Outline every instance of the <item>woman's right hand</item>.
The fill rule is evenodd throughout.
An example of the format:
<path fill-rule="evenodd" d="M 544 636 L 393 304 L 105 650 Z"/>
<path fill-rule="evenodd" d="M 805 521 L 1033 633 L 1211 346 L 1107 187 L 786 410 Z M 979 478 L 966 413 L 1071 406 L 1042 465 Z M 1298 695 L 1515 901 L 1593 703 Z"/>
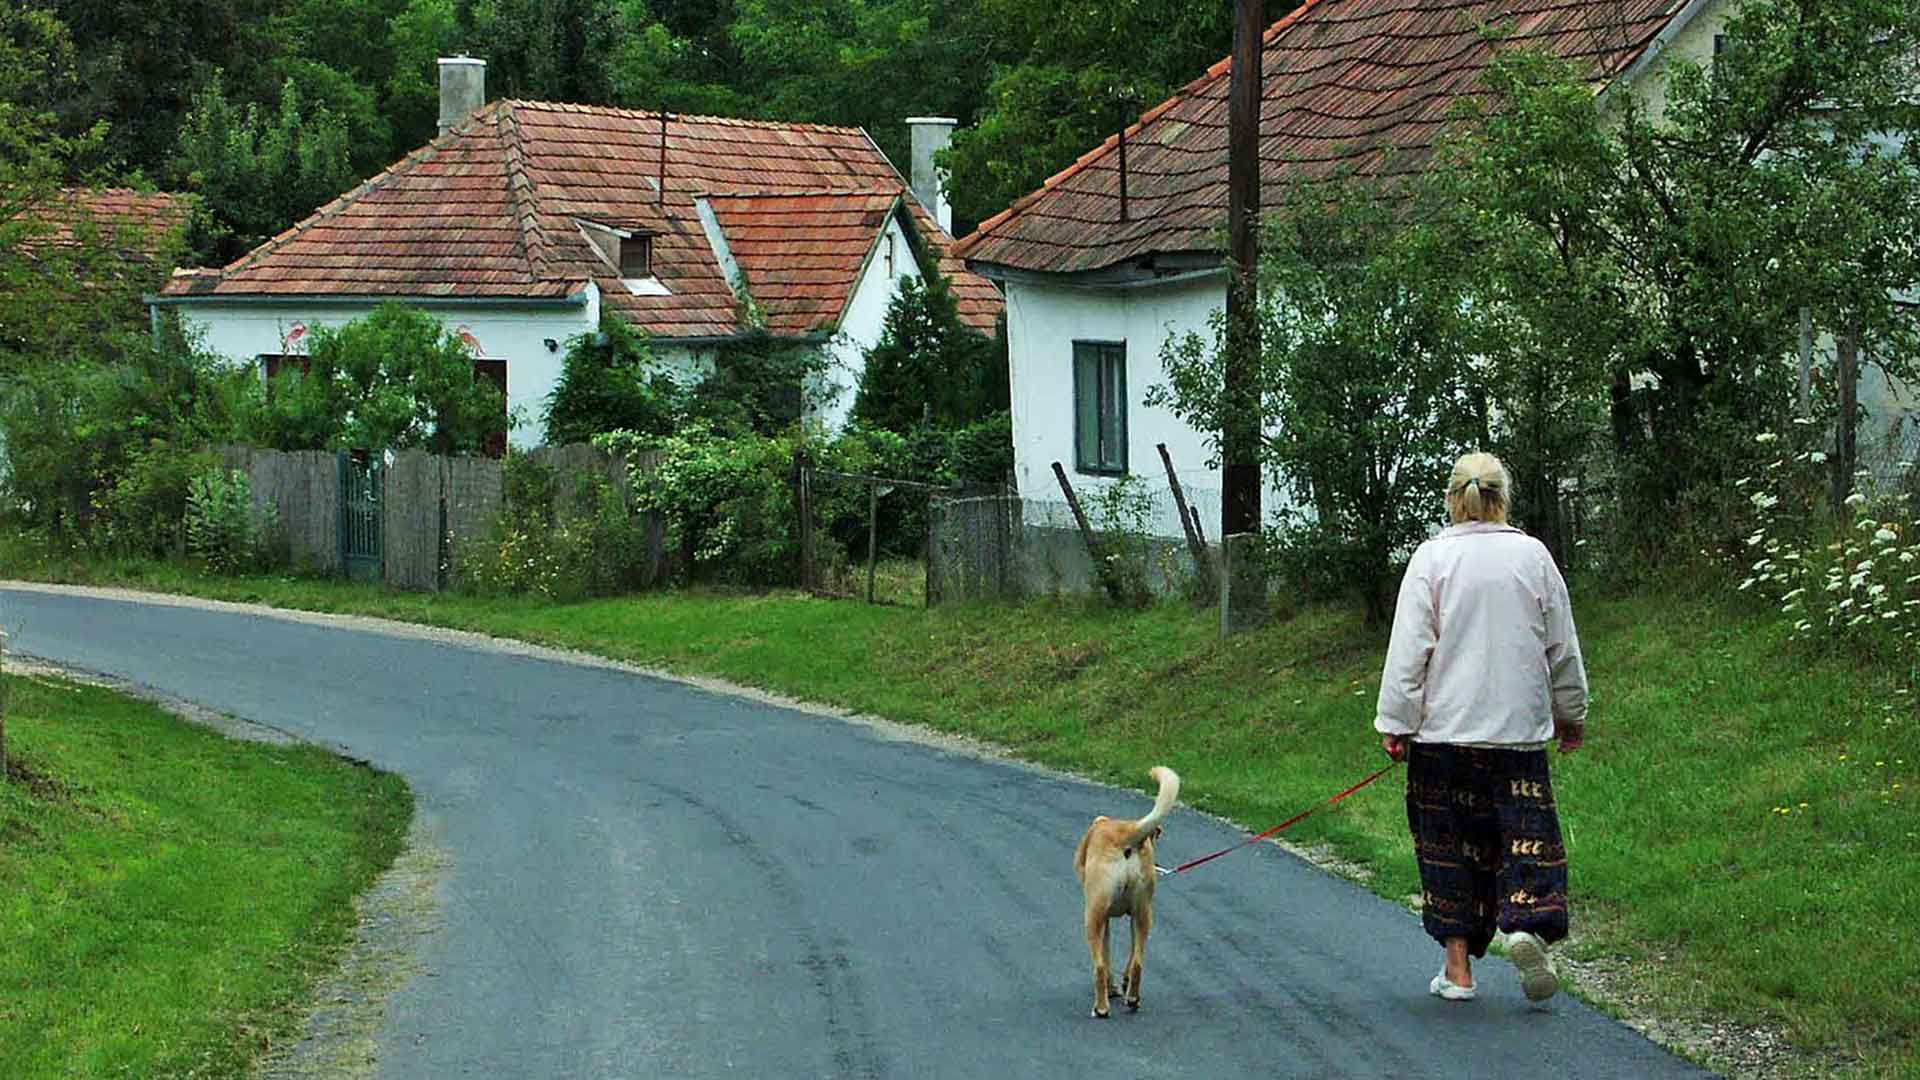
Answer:
<path fill-rule="evenodd" d="M 1408 738 L 1402 735 L 1382 734 L 1381 743 L 1384 751 L 1392 761 L 1399 762 L 1403 760 L 1407 751 Z"/>
<path fill-rule="evenodd" d="M 1558 740 L 1560 753 L 1565 754 L 1573 753 L 1582 747 L 1584 740 L 1584 725 L 1570 725 L 1555 721 L 1555 735 Z"/>

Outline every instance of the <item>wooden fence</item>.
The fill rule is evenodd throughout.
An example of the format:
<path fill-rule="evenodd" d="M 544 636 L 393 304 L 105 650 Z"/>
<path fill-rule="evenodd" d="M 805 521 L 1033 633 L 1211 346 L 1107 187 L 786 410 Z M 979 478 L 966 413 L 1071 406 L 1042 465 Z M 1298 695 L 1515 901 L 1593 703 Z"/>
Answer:
<path fill-rule="evenodd" d="M 380 478 L 380 579 L 397 588 L 437 591 L 459 582 L 458 552 L 466 545 L 486 538 L 501 513 L 502 461 L 480 457 L 439 457 L 416 449 L 375 456 L 372 466 Z M 284 452 L 230 445 L 219 449 L 223 467 L 243 472 L 248 477 L 257 521 L 272 521 L 268 544 L 276 562 L 308 570 L 343 573 L 341 476 L 351 465 L 342 455 L 325 451 Z M 554 470 L 556 505 L 569 505 L 581 470 L 599 474 L 630 503 L 632 477 L 627 463 L 584 444 L 531 450 L 529 458 Z M 654 550 L 651 564 L 658 568 L 663 560 L 664 527 L 657 521 L 650 530 Z M 652 456 L 640 457 L 632 476 L 646 475 L 656 463 Z"/>

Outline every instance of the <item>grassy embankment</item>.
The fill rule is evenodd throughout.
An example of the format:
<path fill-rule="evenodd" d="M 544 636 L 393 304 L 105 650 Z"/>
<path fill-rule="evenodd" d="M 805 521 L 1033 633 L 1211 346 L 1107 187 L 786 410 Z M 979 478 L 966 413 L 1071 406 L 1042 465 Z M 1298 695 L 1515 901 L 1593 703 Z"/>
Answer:
<path fill-rule="evenodd" d="M 12 781 L 0 784 L 0 1075 L 10 1077 L 237 1075 L 269 1045 L 295 1034 L 303 999 L 343 945 L 354 916 L 351 900 L 397 855 L 412 812 L 411 794 L 397 777 L 360 767 L 317 749 L 236 742 L 109 691 L 42 677 L 7 675 L 7 750 L 16 762 Z"/>
<path fill-rule="evenodd" d="M 1667 597 L 1575 597 L 1595 695 L 1587 751 L 1555 762 L 1578 903 L 1573 955 L 1609 963 L 1637 996 L 1668 1014 L 1783 1027 L 1818 1067 L 1907 1076 L 1920 1066 L 1920 1010 L 1910 984 L 1920 965 L 1920 877 L 1911 872 L 1916 841 L 1914 717 L 1887 676 L 1842 657 L 1809 657 L 1770 622 L 1729 605 Z M 1259 632 L 1220 642 L 1212 616 L 1169 606 L 1123 614 L 1063 603 L 918 611 L 775 595 L 669 593 L 556 607 L 529 601 L 414 595 L 330 582 L 271 577 L 220 579 L 173 566 L 15 556 L 0 560 L 0 574 L 110 583 L 467 628 L 730 680 L 999 742 L 1027 759 L 1145 789 L 1147 765 L 1165 762 L 1182 772 L 1186 803 L 1262 827 L 1343 787 L 1381 761 L 1369 724 L 1383 641 L 1342 610 L 1310 609 Z M 1418 890 L 1395 777 L 1293 831 L 1366 868 L 1378 893 L 1402 899 Z"/>

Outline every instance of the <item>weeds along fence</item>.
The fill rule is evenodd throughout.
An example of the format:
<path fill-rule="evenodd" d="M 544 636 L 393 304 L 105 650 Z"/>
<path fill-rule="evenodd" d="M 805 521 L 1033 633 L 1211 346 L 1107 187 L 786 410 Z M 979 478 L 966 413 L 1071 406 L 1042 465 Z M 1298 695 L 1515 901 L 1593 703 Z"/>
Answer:
<path fill-rule="evenodd" d="M 269 555 L 276 564 L 327 573 L 343 573 L 364 560 L 375 578 L 400 589 L 441 590 L 460 584 L 459 550 L 488 537 L 500 517 L 503 495 L 503 462 L 493 458 L 436 456 L 417 450 L 370 454 L 318 451 L 285 452 L 242 446 L 225 446 L 218 449 L 223 468 L 238 471 L 248 478 L 256 523 L 268 527 Z M 583 474 L 599 475 L 630 504 L 634 482 L 657 467 L 657 455 L 638 454 L 630 462 L 584 444 L 534 449 L 526 457 L 553 471 L 555 506 L 569 506 Z M 664 523 L 648 521 L 650 575 L 656 580 L 664 570 Z"/>

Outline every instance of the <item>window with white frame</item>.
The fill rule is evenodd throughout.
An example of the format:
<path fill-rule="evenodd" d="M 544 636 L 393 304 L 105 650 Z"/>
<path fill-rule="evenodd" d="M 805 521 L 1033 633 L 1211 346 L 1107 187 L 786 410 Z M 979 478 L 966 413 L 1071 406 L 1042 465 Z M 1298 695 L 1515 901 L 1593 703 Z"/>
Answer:
<path fill-rule="evenodd" d="M 1074 416 L 1076 470 L 1080 472 L 1101 475 L 1124 475 L 1128 469 L 1127 448 L 1126 351 L 1124 342 L 1074 341 L 1073 346 Z"/>

